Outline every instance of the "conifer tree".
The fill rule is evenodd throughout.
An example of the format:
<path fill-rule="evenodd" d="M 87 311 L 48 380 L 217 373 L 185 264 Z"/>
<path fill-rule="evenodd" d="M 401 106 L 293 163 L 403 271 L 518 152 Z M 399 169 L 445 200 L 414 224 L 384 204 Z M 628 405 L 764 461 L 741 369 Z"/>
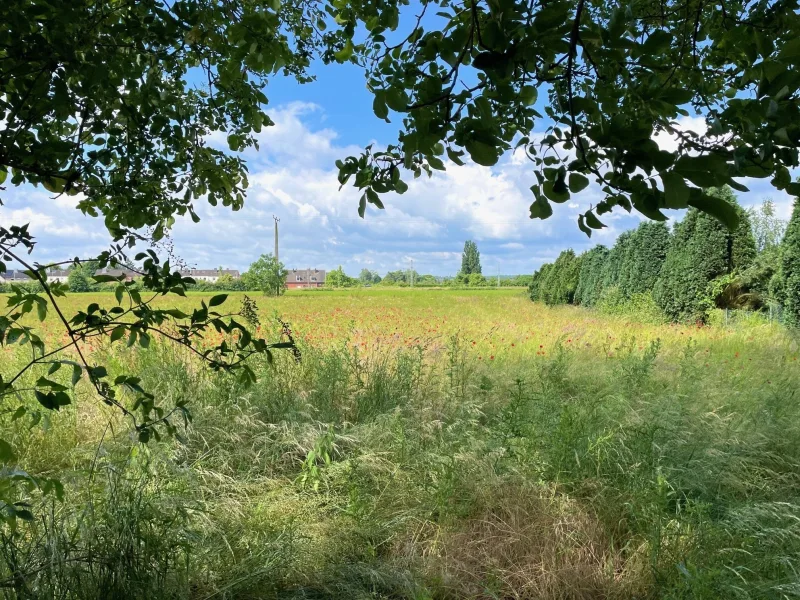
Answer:
<path fill-rule="evenodd" d="M 633 232 L 621 267 L 620 284 L 620 290 L 626 298 L 630 298 L 634 295 L 651 291 L 657 280 L 665 259 L 670 241 L 670 233 L 664 222 L 644 222 Z"/>
<path fill-rule="evenodd" d="M 747 215 L 736 202 L 736 197 L 729 188 L 720 188 L 709 192 L 733 205 L 740 219 L 738 228 L 732 232 L 717 220 L 695 209 L 690 209 L 684 219 L 676 225 L 674 237 L 654 290 L 654 300 L 671 319 L 679 321 L 705 320 L 705 297 L 710 282 L 719 276 L 745 269 L 752 263 L 756 253 L 754 240 Z"/>
<path fill-rule="evenodd" d="M 781 277 L 783 285 L 782 295 L 784 300 L 785 321 L 788 326 L 795 328 L 800 328 L 800 200 L 796 200 L 792 216 L 790 220 L 782 243 L 781 256 Z"/>
<path fill-rule="evenodd" d="M 631 240 L 632 232 L 626 231 L 619 236 L 615 244 L 610 251 L 607 259 L 605 262 L 601 279 L 603 290 L 620 285 L 623 264 L 628 251 L 628 247 Z"/>
<path fill-rule="evenodd" d="M 553 266 L 551 263 L 544 263 L 534 274 L 531 282 L 529 285 L 529 294 L 532 301 L 539 302 L 544 301 L 544 285 Z"/>
<path fill-rule="evenodd" d="M 608 248 L 602 245 L 597 245 L 583 255 L 578 285 L 575 292 L 574 303 L 590 307 L 596 303 L 602 292 L 602 279 L 604 271 L 605 263 L 608 260 L 609 252 Z"/>
<path fill-rule="evenodd" d="M 578 283 L 581 267 L 581 259 L 575 255 L 574 250 L 570 249 L 561 252 L 544 280 L 540 292 L 544 301 L 549 305 L 567 304 L 572 303 Z"/>

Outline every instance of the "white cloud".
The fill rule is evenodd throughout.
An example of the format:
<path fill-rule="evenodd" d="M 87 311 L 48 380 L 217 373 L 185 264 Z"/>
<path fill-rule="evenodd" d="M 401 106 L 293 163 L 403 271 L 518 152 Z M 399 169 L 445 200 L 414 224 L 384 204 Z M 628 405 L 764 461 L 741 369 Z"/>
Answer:
<path fill-rule="evenodd" d="M 366 267 L 383 272 L 407 267 L 411 258 L 417 271 L 451 275 L 459 269 L 464 240 L 476 239 L 487 273 L 528 273 L 569 246 L 580 252 L 599 242 L 610 246 L 621 231 L 639 224 L 641 217 L 620 211 L 601 218 L 609 226 L 588 238 L 577 230 L 575 218 L 603 197 L 594 182 L 566 205 L 553 205 L 555 214 L 546 221 L 528 219 L 528 207 L 533 198 L 529 189 L 534 180 L 532 163 L 518 150 L 491 168 L 475 165 L 453 166 L 445 173 L 436 172 L 432 178 L 408 179 L 409 189 L 404 195 L 388 194 L 384 200 L 386 211 L 369 206 L 364 220 L 357 216 L 359 192 L 349 185 L 340 190 L 334 160 L 360 152 L 360 148 L 340 142 L 339 132 L 322 122 L 325 113 L 315 104 L 294 103 L 269 111 L 276 124 L 259 134 L 260 150 L 245 153 L 250 168 L 248 197 L 244 208 L 237 212 L 200 203 L 195 207 L 202 220 L 196 226 L 188 219 L 179 219 L 172 233 L 176 251 L 187 262 L 197 266 L 246 268 L 259 254 L 273 251 L 273 215 L 280 217 L 280 256 L 288 267 L 334 268 L 341 264 L 351 275 Z M 31 223 L 31 232 L 41 240 L 34 257 L 42 262 L 99 252 L 109 239 L 100 219 L 85 218 L 75 207 L 76 198 L 62 196 L 54 200 L 39 190 L 18 187 L 5 195 L 6 208 L 0 208 L 0 223 Z M 754 191 L 742 197 L 744 204 L 756 204 L 767 194 L 774 198 L 782 215 L 789 215 L 791 199 L 772 190 L 767 180 L 747 181 Z M 704 133 L 704 123 L 685 119 L 680 126 Z M 212 144 L 224 143 L 224 134 L 212 136 Z M 658 143 L 669 144 L 675 140 L 661 136 Z"/>
<path fill-rule="evenodd" d="M 681 117 L 675 121 L 676 126 L 673 129 L 679 132 L 693 132 L 699 136 L 705 136 L 707 129 L 707 125 L 704 117 Z M 671 152 L 677 151 L 679 145 L 679 137 L 674 133 L 667 131 L 660 131 L 653 136 L 660 149 Z"/>
<path fill-rule="evenodd" d="M 87 231 L 76 224 L 62 221 L 56 222 L 55 216 L 41 212 L 36 211 L 29 207 L 13 210 L 1 214 L 4 222 L 16 224 L 30 224 L 29 232 L 41 232 L 61 237 L 78 236 L 86 235 Z"/>

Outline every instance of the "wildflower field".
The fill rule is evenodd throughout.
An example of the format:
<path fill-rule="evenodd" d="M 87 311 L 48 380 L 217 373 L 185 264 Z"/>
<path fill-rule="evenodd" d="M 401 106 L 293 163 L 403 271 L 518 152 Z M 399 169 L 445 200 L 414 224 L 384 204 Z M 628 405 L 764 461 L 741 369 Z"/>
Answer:
<path fill-rule="evenodd" d="M 14 443 L 19 469 L 64 482 L 64 499 L 30 493 L 32 519 L 0 530 L 0 593 L 10 598 L 407 598 L 411 599 L 500 598 L 800 598 L 800 352 L 796 336 L 756 317 L 729 327 L 669 325 L 612 317 L 570 306 L 551 308 L 529 301 L 524 290 L 361 290 L 291 292 L 280 298 L 257 298 L 263 336 L 278 339 L 277 315 L 289 323 L 303 355 L 299 363 L 288 351 L 254 365 L 260 381 L 246 389 L 225 374 L 207 371 L 182 348 L 155 342 L 145 349 L 103 342 L 90 349 L 110 367 L 136 372 L 164 405 L 187 401 L 194 418 L 175 437 L 140 445 L 127 422 L 78 384 L 76 403 L 51 413 L 15 418 L 11 407 L 0 418 L 4 438 Z M 93 302 L 111 306 L 114 294 L 70 294 L 64 302 L 68 314 Z M 10 375 L 28 359 L 20 348 L 0 348 L 0 375 Z M 64 333 L 51 314 L 43 324 L 44 336 L 56 340 Z M 177 308 L 195 307 L 203 296 L 190 293 Z M 232 293 L 225 304 L 236 308 L 242 295 Z"/>

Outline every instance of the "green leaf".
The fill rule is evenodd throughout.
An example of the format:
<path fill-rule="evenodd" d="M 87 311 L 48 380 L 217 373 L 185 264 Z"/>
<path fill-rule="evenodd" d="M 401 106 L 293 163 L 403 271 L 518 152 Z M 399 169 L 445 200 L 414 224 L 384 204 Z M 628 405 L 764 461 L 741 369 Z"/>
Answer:
<path fill-rule="evenodd" d="M 62 193 L 67 182 L 66 179 L 56 177 L 52 178 L 49 178 L 42 181 L 42 184 L 44 188 L 52 193 L 58 194 Z"/>
<path fill-rule="evenodd" d="M 15 460 L 16 456 L 11 445 L 6 441 L 0 438 L 0 462 L 8 463 Z"/>
<path fill-rule="evenodd" d="M 113 330 L 110 336 L 110 340 L 112 343 L 120 339 L 124 336 L 127 329 L 125 325 L 120 325 Z"/>
<path fill-rule="evenodd" d="M 493 166 L 499 161 L 499 155 L 495 146 L 475 140 L 468 140 L 465 144 L 465 148 L 474 162 L 480 165 L 487 166 Z"/>
<path fill-rule="evenodd" d="M 800 58 L 800 37 L 793 37 L 783 44 L 778 54 L 778 58 L 792 61 Z"/>
<path fill-rule="evenodd" d="M 364 218 L 365 214 L 367 200 L 366 198 L 366 194 L 362 194 L 359 201 L 358 212 L 359 217 Z"/>
<path fill-rule="evenodd" d="M 669 208 L 678 209 L 687 207 L 690 193 L 689 187 L 687 186 L 683 177 L 675 172 L 671 171 L 669 172 L 661 173 L 661 177 L 664 188 L 666 205 Z"/>
<path fill-rule="evenodd" d="M 103 378 L 107 376 L 107 369 L 102 365 L 90 369 L 90 374 L 93 379 L 99 379 Z"/>
<path fill-rule="evenodd" d="M 82 375 L 82 369 L 79 365 L 75 364 L 73 366 L 73 371 L 71 379 L 71 382 L 74 387 L 80 379 Z"/>
<path fill-rule="evenodd" d="M 543 220 L 548 218 L 553 214 L 553 210 L 546 198 L 540 195 L 530 206 L 530 219 L 538 218 Z"/>
<path fill-rule="evenodd" d="M 588 226 L 593 229 L 601 229 L 607 226 L 601 222 L 592 211 L 587 211 L 585 214 L 585 221 Z"/>
<path fill-rule="evenodd" d="M 530 85 L 526 85 L 521 87 L 520 94 L 520 100 L 524 105 L 529 106 L 534 105 L 538 97 L 538 89 L 535 87 Z"/>
<path fill-rule="evenodd" d="M 405 112 L 408 108 L 408 97 L 406 93 L 402 88 L 396 87 L 391 87 L 386 94 L 386 105 L 393 110 L 399 112 Z"/>
<path fill-rule="evenodd" d="M 586 188 L 589 184 L 589 179 L 581 173 L 573 172 L 569 176 L 569 189 L 572 194 L 577 193 L 581 191 Z"/>
<path fill-rule="evenodd" d="M 569 191 L 557 191 L 555 182 L 547 180 L 542 186 L 542 190 L 545 196 L 554 202 L 561 203 L 568 201 L 570 197 Z"/>
<path fill-rule="evenodd" d="M 220 294 L 212 297 L 209 301 L 209 307 L 213 307 L 218 306 L 224 303 L 228 299 L 228 294 Z"/>
<path fill-rule="evenodd" d="M 449 147 L 445 150 L 449 159 L 457 165 L 462 166 L 465 164 L 460 157 L 463 156 L 463 151 L 456 152 Z"/>
<path fill-rule="evenodd" d="M 653 55 L 654 54 L 659 54 L 670 48 L 672 38 L 672 34 L 665 30 L 657 29 L 649 34 L 642 48 L 643 54 Z"/>
<path fill-rule="evenodd" d="M 39 390 L 34 390 L 35 396 L 37 400 L 41 405 L 49 410 L 59 410 L 61 406 L 64 406 L 70 404 L 70 398 L 65 392 L 61 391 L 55 392 L 51 391 L 46 394 Z"/>
<path fill-rule="evenodd" d="M 578 225 L 579 229 L 583 232 L 590 238 L 592 234 L 592 230 L 586 226 L 585 221 L 584 215 L 580 214 L 578 217 Z"/>
<path fill-rule="evenodd" d="M 37 303 L 37 314 L 39 321 L 44 321 L 47 316 L 47 309 L 48 311 L 47 303 L 44 299 L 40 299 Z"/>
<path fill-rule="evenodd" d="M 679 106 L 690 102 L 694 96 L 694 92 L 690 89 L 673 87 L 662 90 L 659 99 L 665 102 Z"/>
<path fill-rule="evenodd" d="M 64 391 L 68 388 L 61 384 L 48 379 L 42 376 L 37 381 L 35 386 L 40 387 L 48 388 L 54 391 Z"/>
<path fill-rule="evenodd" d="M 119 278 L 114 276 L 101 274 L 99 275 L 95 275 L 91 278 L 97 283 L 101 283 L 118 282 Z"/>
<path fill-rule="evenodd" d="M 384 206 L 377 193 L 372 188 L 368 188 L 365 193 L 366 193 L 368 202 L 380 209 L 384 209 Z"/>
<path fill-rule="evenodd" d="M 726 226 L 730 231 L 734 231 L 739 225 L 739 216 L 734 206 L 725 200 L 721 198 L 707 194 L 699 189 L 692 189 L 690 194 L 689 205 L 713 216 Z"/>
<path fill-rule="evenodd" d="M 721 156 L 708 154 L 710 155 L 695 156 L 683 155 L 675 162 L 674 171 L 699 187 L 711 187 L 724 184 L 728 182 L 730 178 L 728 174 L 728 166 L 725 159 Z"/>
<path fill-rule="evenodd" d="M 333 54 L 338 62 L 342 63 L 348 61 L 352 57 L 354 49 L 352 42 L 352 40 L 348 39 L 345 44 L 343 48 Z"/>
<path fill-rule="evenodd" d="M 381 119 L 385 119 L 388 117 L 389 111 L 388 107 L 384 99 L 382 93 L 376 93 L 373 102 L 373 111 L 376 116 Z"/>

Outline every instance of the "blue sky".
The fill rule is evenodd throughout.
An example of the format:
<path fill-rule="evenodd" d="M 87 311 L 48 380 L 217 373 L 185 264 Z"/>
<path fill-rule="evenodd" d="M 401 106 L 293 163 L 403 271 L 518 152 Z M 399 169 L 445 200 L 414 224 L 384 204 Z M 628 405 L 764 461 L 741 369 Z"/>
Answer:
<path fill-rule="evenodd" d="M 417 272 L 451 276 L 457 272 L 465 239 L 476 240 L 486 275 L 530 273 L 568 247 L 582 251 L 599 242 L 611 246 L 620 232 L 637 226 L 641 218 L 621 211 L 604 219 L 609 228 L 596 232 L 590 240 L 577 229 L 576 216 L 602 197 L 594 183 L 567 204 L 555 206 L 555 214 L 546 222 L 527 218 L 534 175 L 531 163 L 517 155 L 507 155 L 494 167 L 451 165 L 446 173 L 410 181 L 410 190 L 402 196 L 390 195 L 385 200 L 385 212 L 369 207 L 365 220 L 357 216 L 358 193 L 350 187 L 339 191 L 334 160 L 356 153 L 369 142 L 383 145 L 393 142 L 399 125 L 383 123 L 374 116 L 362 71 L 352 65 L 316 68 L 317 81 L 302 86 L 290 80 L 273 80 L 266 91 L 270 101 L 267 110 L 276 125 L 260 134 L 260 152 L 246 152 L 250 170 L 250 187 L 245 208 L 235 213 L 223 207 L 199 206 L 200 224 L 179 220 L 172 234 L 176 253 L 191 266 L 202 268 L 222 267 L 244 269 L 262 253 L 273 251 L 273 214 L 280 218 L 280 258 L 288 268 L 334 268 L 340 265 L 354 276 L 364 267 L 381 272 L 409 267 L 411 259 Z M 27 223 L 39 242 L 33 258 L 45 262 L 90 256 L 106 248 L 109 240 L 100 220 L 84 216 L 74 208 L 74 198 L 54 198 L 42 189 L 26 187 L 6 190 L 4 207 L 0 207 L 0 223 L 5 225 Z M 784 193 L 773 190 L 766 179 L 743 182 L 752 190 L 739 198 L 744 206 L 759 204 L 764 197 L 773 197 L 783 218 L 789 216 L 791 201 Z M 703 134 L 706 126 L 698 119 L 686 119 L 682 125 Z M 664 137 L 656 141 L 668 148 L 674 141 Z M 545 131 L 545 121 L 536 130 Z"/>

